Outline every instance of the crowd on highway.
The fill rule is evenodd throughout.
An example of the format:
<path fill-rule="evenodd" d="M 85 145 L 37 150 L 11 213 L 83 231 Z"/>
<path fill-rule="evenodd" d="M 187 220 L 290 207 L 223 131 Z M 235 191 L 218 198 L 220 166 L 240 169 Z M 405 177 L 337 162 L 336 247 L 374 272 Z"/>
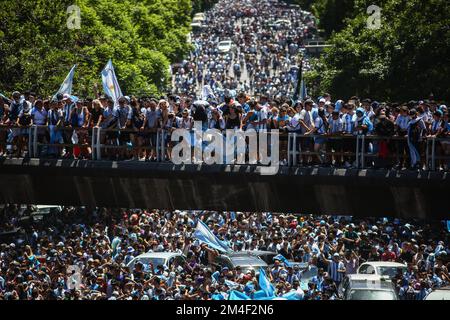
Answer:
<path fill-rule="evenodd" d="M 37 209 L 29 206 L 6 205 L 0 212 L 0 299 L 40 300 L 44 299 L 73 300 L 85 299 L 132 300 L 193 300 L 228 299 L 231 289 L 251 297 L 262 286 L 256 274 L 259 270 L 243 269 L 238 265 L 232 268 L 213 263 L 219 252 L 196 238 L 195 231 L 198 220 L 202 220 L 219 239 L 225 241 L 233 251 L 261 250 L 272 252 L 283 257 L 267 264 L 267 276 L 274 288 L 276 297 L 294 293 L 296 300 L 318 300 L 339 299 L 338 289 L 345 276 L 357 273 L 360 265 L 367 261 L 398 262 L 406 266 L 399 272 L 390 274 L 399 298 L 407 300 L 420 300 L 433 290 L 450 285 L 448 232 L 444 224 L 381 218 L 360 219 L 348 217 L 315 216 L 268 213 L 190 211 L 127 210 L 75 208 L 64 208 L 60 211 L 52 211 L 39 220 L 28 219 Z M 185 259 L 177 263 L 156 265 L 147 269 L 140 263 L 127 267 L 132 259 L 144 253 L 169 253 L 181 254 Z M 306 266 L 284 264 L 283 258 L 293 262 L 303 262 Z"/>
<path fill-rule="evenodd" d="M 244 1 L 237 3 L 231 0 L 219 1 L 217 5 L 204 16 L 203 26 L 194 31 L 192 38 L 195 48 L 190 60 L 185 60 L 173 70 L 175 74 L 175 93 L 193 95 L 205 85 L 209 85 L 215 98 L 220 101 L 229 92 L 246 92 L 253 95 L 266 95 L 269 99 L 293 96 L 297 83 L 300 61 L 303 56 L 303 69 L 308 71 L 309 63 L 304 48 L 307 41 L 316 37 L 316 31 L 315 20 L 312 14 L 290 6 L 280 1 Z"/>

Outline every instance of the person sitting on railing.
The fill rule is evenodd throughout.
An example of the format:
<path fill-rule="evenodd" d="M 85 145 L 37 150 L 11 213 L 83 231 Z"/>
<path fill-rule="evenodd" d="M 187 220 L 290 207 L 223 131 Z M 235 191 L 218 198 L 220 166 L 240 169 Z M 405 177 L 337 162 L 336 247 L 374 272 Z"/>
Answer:
<path fill-rule="evenodd" d="M 38 99 L 35 103 L 34 107 L 32 108 L 31 113 L 32 121 L 34 125 L 38 126 L 37 131 L 37 142 L 42 143 L 46 144 L 48 142 L 47 137 L 47 132 L 46 128 L 41 127 L 46 126 L 48 121 L 48 112 L 44 107 L 44 102 L 40 99 Z M 39 148 L 40 151 L 43 148 Z M 40 154 L 40 152 L 37 153 Z"/>

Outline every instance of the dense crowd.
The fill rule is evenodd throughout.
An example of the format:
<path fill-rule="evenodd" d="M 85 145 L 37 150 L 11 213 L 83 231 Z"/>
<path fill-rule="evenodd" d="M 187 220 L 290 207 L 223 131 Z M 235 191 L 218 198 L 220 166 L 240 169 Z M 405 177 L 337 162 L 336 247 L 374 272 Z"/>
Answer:
<path fill-rule="evenodd" d="M 266 96 L 255 99 L 241 92 L 236 97 L 226 96 L 223 103 L 217 104 L 171 95 L 166 99 L 126 97 L 120 98 L 117 106 L 107 97 L 84 101 L 68 95 L 58 95 L 55 100 L 42 100 L 29 93 L 22 95 L 15 91 L 9 105 L 0 103 L 0 156 L 27 157 L 30 125 L 38 125 L 36 138 L 41 145 L 38 149 L 38 157 L 91 159 L 92 128 L 102 128 L 101 144 L 111 149 L 103 149 L 104 158 L 156 161 L 157 135 L 158 130 L 164 130 L 166 149 L 165 160 L 170 160 L 172 143 L 169 135 L 177 128 L 192 130 L 196 121 L 201 122 L 203 129 L 278 130 L 283 133 L 297 133 L 303 135 L 299 142 L 303 152 L 310 151 L 312 155 L 301 157 L 304 165 L 313 164 L 351 167 L 356 159 L 354 155 L 357 135 L 380 138 L 366 141 L 366 150 L 377 156 L 369 165 L 423 168 L 426 164 L 426 141 L 430 138 L 438 138 L 435 144 L 438 168 L 448 170 L 450 150 L 448 109 L 445 105 L 434 100 L 412 101 L 402 104 L 384 103 L 353 97 L 347 102 L 341 100 L 333 101 L 330 95 L 326 94 L 315 101 L 310 98 L 296 103 L 286 99 L 270 99 Z M 287 146 L 285 141 L 281 146 L 281 164 L 285 163 Z"/>
<path fill-rule="evenodd" d="M 317 30 L 315 24 L 315 20 L 312 14 L 290 6 L 280 1 L 243 1 L 238 3 L 230 0 L 218 2 L 216 6 L 206 14 L 204 23 L 205 27 L 193 33 L 192 40 L 196 48 L 192 55 L 190 60 L 186 60 L 174 68 L 175 93 L 195 95 L 205 85 L 210 86 L 215 97 L 219 99 L 223 98 L 227 92 L 246 92 L 253 95 L 266 95 L 271 98 L 293 96 L 297 83 L 298 68 L 303 57 L 303 69 L 308 71 L 309 61 L 304 48 L 307 41 L 316 37 Z M 231 41 L 231 46 L 223 51 L 220 45 L 224 41 Z"/>
<path fill-rule="evenodd" d="M 34 208 L 9 205 L 0 210 L 0 299 L 15 299 L 32 300 L 47 299 L 70 300 L 84 299 L 135 300 L 202 300 L 228 298 L 231 288 L 250 295 L 260 287 L 254 271 L 244 273 L 238 269 L 221 268 L 209 263 L 219 253 L 193 237 L 198 219 L 204 221 L 219 239 L 226 241 L 233 251 L 252 250 L 266 250 L 275 252 L 290 260 L 307 263 L 314 272 L 305 279 L 304 272 L 296 266 L 289 267 L 277 261 L 269 268 L 267 275 L 278 296 L 295 291 L 300 299 L 311 300 L 336 299 L 338 286 L 344 275 L 356 273 L 358 266 L 365 261 L 397 261 L 407 265 L 406 273 L 396 275 L 393 280 L 401 299 L 421 299 L 433 289 L 447 286 L 450 282 L 448 270 L 449 260 L 448 233 L 443 224 L 382 218 L 354 219 L 350 217 L 315 216 L 267 213 L 190 211 L 130 210 L 64 208 L 60 213 L 52 212 L 39 222 L 24 222 L 23 218 L 33 212 Z M 125 266 L 132 258 L 147 252 L 175 252 L 185 254 L 185 265 L 159 266 L 143 271 L 142 266 L 130 269 Z M 78 287 L 69 286 L 74 279 L 70 267 L 75 265 L 80 274 Z M 14 241 L 7 241 L 4 235 L 9 232 Z"/>
<path fill-rule="evenodd" d="M 117 102 L 104 95 L 84 99 L 66 94 L 58 94 L 53 97 L 43 97 L 33 92 L 15 92 L 9 97 L 0 94 L 0 156 L 29 157 L 30 126 L 40 126 L 36 133 L 38 148 L 33 153 L 40 157 L 92 159 L 92 128 L 101 128 L 102 157 L 114 160 L 170 161 L 173 144 L 170 140 L 171 133 L 177 128 L 192 129 L 195 121 L 202 122 L 202 129 L 279 130 L 283 133 L 296 133 L 306 136 L 299 139 L 297 150 L 303 151 L 298 162 L 304 165 L 326 165 L 352 167 L 356 165 L 356 135 L 384 137 L 365 141 L 365 150 L 373 155 L 367 159 L 366 166 L 428 168 L 426 141 L 431 137 L 439 139 L 432 144 L 438 169 L 449 170 L 450 151 L 448 109 L 444 102 L 434 98 L 403 103 L 379 102 L 353 96 L 349 100 L 333 99 L 327 92 L 317 98 L 308 97 L 303 89 L 299 90 L 299 66 L 303 60 L 303 68 L 308 70 L 308 59 L 304 49 L 305 41 L 316 37 L 315 19 L 311 14 L 278 1 L 264 1 L 248 0 L 237 3 L 230 0 L 221 0 L 206 14 L 204 23 L 207 27 L 193 33 L 192 40 L 197 46 L 190 59 L 173 68 L 174 91 L 163 97 L 121 97 Z M 280 146 L 280 164 L 288 164 L 287 150 L 294 148 L 284 138 Z M 221 41 L 231 41 L 231 46 L 223 52 L 219 47 Z M 157 147 L 165 143 L 165 154 L 157 158 Z M 164 130 L 164 142 L 158 141 L 158 130 Z"/>

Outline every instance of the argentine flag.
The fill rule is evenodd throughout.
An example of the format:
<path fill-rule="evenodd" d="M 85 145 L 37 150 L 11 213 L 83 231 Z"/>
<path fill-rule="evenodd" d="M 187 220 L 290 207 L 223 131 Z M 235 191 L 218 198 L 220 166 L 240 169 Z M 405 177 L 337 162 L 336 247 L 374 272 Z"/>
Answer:
<path fill-rule="evenodd" d="M 54 99 L 56 99 L 56 95 L 61 94 L 65 94 L 72 95 L 73 80 L 76 67 L 78 66 L 76 65 L 74 65 L 67 76 L 62 84 L 59 89 L 57 93 L 55 94 Z"/>
<path fill-rule="evenodd" d="M 259 281 L 259 286 L 262 291 L 264 291 L 267 297 L 274 297 L 275 289 L 266 276 L 266 274 L 263 268 L 260 268 Z"/>
<path fill-rule="evenodd" d="M 102 74 L 102 79 L 103 89 L 106 94 L 110 97 L 112 98 L 115 103 L 115 107 L 116 106 L 118 105 L 118 101 L 123 95 L 119 85 L 117 79 L 114 68 L 112 62 L 112 60 L 110 59 L 101 74 Z"/>
<path fill-rule="evenodd" d="M 220 252 L 225 253 L 229 252 L 231 251 L 227 244 L 223 241 L 219 240 L 211 231 L 206 224 L 199 220 L 195 231 L 193 236 L 201 242 L 206 244 L 210 247 L 220 251 Z"/>

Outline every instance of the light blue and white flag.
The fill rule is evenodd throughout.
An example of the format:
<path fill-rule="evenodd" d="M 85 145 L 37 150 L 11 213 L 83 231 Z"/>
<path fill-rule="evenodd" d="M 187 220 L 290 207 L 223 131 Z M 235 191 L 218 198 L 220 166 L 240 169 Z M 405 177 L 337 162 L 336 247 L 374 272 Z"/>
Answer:
<path fill-rule="evenodd" d="M 201 242 L 206 244 L 210 247 L 220 251 L 221 252 L 226 253 L 231 251 L 231 250 L 225 242 L 218 239 L 212 232 L 208 227 L 208 226 L 201 221 L 199 220 L 195 231 L 193 236 Z"/>
<path fill-rule="evenodd" d="M 282 255 L 280 254 L 276 256 L 272 259 L 275 260 L 273 261 L 278 260 L 284 263 L 286 267 L 290 267 L 291 265 L 291 263 Z"/>
<path fill-rule="evenodd" d="M 447 229 L 449 233 L 450 231 L 450 220 L 447 220 Z"/>
<path fill-rule="evenodd" d="M 267 297 L 273 297 L 275 292 L 275 289 L 273 285 L 272 285 L 267 277 L 265 272 L 263 268 L 260 268 L 259 281 L 259 286 L 262 291 L 264 291 Z"/>
<path fill-rule="evenodd" d="M 230 292 L 228 300 L 235 301 L 250 300 L 252 299 L 245 294 L 241 292 L 233 290 L 233 291 Z"/>
<path fill-rule="evenodd" d="M 230 280 L 225 279 L 224 283 L 232 290 L 235 290 L 241 288 L 241 285 L 238 283 L 234 282 Z"/>
<path fill-rule="evenodd" d="M 56 96 L 59 94 L 65 94 L 72 95 L 72 91 L 74 75 L 77 65 L 74 65 L 67 76 L 66 77 L 64 81 L 60 87 L 58 91 L 53 98 L 56 99 Z"/>
<path fill-rule="evenodd" d="M 107 94 L 114 101 L 116 106 L 118 105 L 118 101 L 123 95 L 119 85 L 117 79 L 114 68 L 112 62 L 112 60 L 110 59 L 101 74 L 102 74 L 102 79 L 103 89 L 106 95 Z"/>

